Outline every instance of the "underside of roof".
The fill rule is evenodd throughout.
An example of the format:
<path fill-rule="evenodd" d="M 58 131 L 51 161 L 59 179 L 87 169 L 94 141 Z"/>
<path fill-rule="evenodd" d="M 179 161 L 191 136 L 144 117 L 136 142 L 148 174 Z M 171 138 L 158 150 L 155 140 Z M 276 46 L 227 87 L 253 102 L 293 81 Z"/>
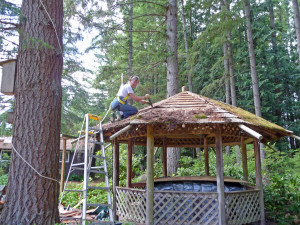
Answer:
<path fill-rule="evenodd" d="M 224 145 L 238 145 L 242 136 L 249 144 L 254 138 L 239 128 L 240 123 L 248 127 L 261 134 L 264 142 L 270 141 L 274 141 L 282 137 L 291 135 L 293 133 L 264 119 L 246 111 L 240 108 L 236 107 L 189 92 L 185 91 L 154 104 L 152 109 L 150 106 L 139 110 L 137 114 L 118 122 L 112 123 L 108 123 L 103 125 L 105 141 L 107 141 L 109 137 L 126 126 L 131 125 L 131 129 L 124 133 L 118 137 L 119 142 L 127 143 L 129 139 L 133 139 L 136 145 L 146 145 L 147 133 L 147 125 L 153 125 L 154 129 L 155 146 L 162 146 L 166 141 L 168 147 L 199 147 L 203 146 L 203 140 L 205 136 L 208 142 L 208 146 L 215 146 L 215 132 L 216 126 L 221 126 L 222 132 L 222 140 Z"/>

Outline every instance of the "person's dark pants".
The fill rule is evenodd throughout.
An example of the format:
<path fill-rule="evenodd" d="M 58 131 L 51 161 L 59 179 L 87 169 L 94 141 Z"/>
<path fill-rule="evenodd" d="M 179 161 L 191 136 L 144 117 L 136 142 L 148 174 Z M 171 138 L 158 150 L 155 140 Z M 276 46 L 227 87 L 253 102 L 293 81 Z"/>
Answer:
<path fill-rule="evenodd" d="M 133 106 L 127 104 L 127 101 L 125 101 L 125 104 L 121 104 L 116 97 L 112 102 L 110 108 L 114 111 L 118 110 L 123 112 L 124 116 L 124 118 L 126 118 L 137 113 L 138 112 L 137 108 L 136 108 Z M 123 100 L 122 97 L 121 100 Z"/>

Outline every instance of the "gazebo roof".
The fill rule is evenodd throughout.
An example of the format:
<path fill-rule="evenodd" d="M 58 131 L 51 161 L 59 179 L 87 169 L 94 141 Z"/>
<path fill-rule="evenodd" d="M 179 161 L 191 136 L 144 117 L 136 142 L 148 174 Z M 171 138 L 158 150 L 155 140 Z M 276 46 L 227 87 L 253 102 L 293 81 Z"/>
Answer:
<path fill-rule="evenodd" d="M 291 135 L 294 133 L 240 108 L 236 107 L 186 91 L 180 93 L 159 102 L 153 104 L 153 108 L 149 106 L 138 111 L 137 114 L 118 122 L 111 123 L 107 123 L 103 125 L 105 141 L 112 135 L 126 126 L 132 125 L 131 129 L 119 136 L 118 138 L 120 142 L 127 143 L 129 138 L 134 138 L 135 144 L 146 145 L 147 125 L 152 124 L 154 128 L 155 146 L 161 146 L 166 139 L 169 147 L 175 146 L 188 147 L 200 147 L 203 143 L 203 137 L 207 137 L 209 146 L 214 146 L 214 136 L 215 126 L 219 124 L 222 128 L 222 137 L 224 145 L 237 145 L 240 141 L 240 137 L 250 138 L 248 142 L 252 141 L 252 137 L 248 134 L 240 130 L 239 125 L 243 124 L 261 134 L 264 142 L 277 140 L 282 137 Z"/>

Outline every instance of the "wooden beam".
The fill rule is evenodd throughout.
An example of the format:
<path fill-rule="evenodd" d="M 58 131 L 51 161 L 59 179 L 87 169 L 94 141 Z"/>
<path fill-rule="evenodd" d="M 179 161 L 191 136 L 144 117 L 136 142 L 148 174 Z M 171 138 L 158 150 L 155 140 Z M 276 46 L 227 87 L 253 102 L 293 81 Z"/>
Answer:
<path fill-rule="evenodd" d="M 116 138 L 127 131 L 133 126 L 131 125 L 129 125 L 125 127 L 117 132 L 108 138 L 111 140 L 115 139 Z"/>
<path fill-rule="evenodd" d="M 217 182 L 218 202 L 218 208 L 219 214 L 218 212 L 219 225 L 226 225 L 225 208 L 225 202 L 224 185 L 224 181 L 223 164 L 223 160 L 222 141 L 221 130 L 222 130 L 220 125 L 216 125 L 216 132 L 215 136 L 216 148 L 216 168 Z"/>
<path fill-rule="evenodd" d="M 63 138 L 63 147 L 62 156 L 61 171 L 61 177 L 60 188 L 60 192 L 63 192 L 63 190 L 65 179 L 65 166 L 66 150 L 66 143 L 67 139 L 65 138 Z"/>
<path fill-rule="evenodd" d="M 300 141 L 300 137 L 292 134 L 292 135 L 289 136 L 296 139 L 299 141 Z"/>
<path fill-rule="evenodd" d="M 161 153 L 163 153 L 162 157 L 163 165 L 163 177 L 167 177 L 167 138 L 164 137 L 163 140 L 163 149 L 162 147 L 163 152 Z"/>
<path fill-rule="evenodd" d="M 204 137 L 204 150 L 205 166 L 205 176 L 209 176 L 209 157 L 208 150 L 207 141 L 207 137 Z"/>
<path fill-rule="evenodd" d="M 239 127 L 241 129 L 252 136 L 259 140 L 260 140 L 264 137 L 263 136 L 250 128 L 244 125 L 240 124 Z"/>
<path fill-rule="evenodd" d="M 128 142 L 128 149 L 127 166 L 127 183 L 126 187 L 129 188 L 131 187 L 132 181 L 132 162 L 133 146 L 134 148 L 132 139 L 129 139 Z"/>
<path fill-rule="evenodd" d="M 113 214 L 114 220 L 118 220 L 118 216 L 116 214 L 117 205 L 116 202 L 116 187 L 119 186 L 119 143 L 117 137 L 114 141 L 113 146 Z"/>
<path fill-rule="evenodd" d="M 260 203 L 261 219 L 260 223 L 261 225 L 265 225 L 265 220 L 264 205 L 263 188 L 262 178 L 261 165 L 260 150 L 260 146 L 257 140 L 254 140 L 254 146 L 255 162 L 256 180 L 256 188 L 260 190 Z"/>
<path fill-rule="evenodd" d="M 241 141 L 242 157 L 243 173 L 243 179 L 247 181 L 248 181 L 248 172 L 247 157 L 247 153 L 246 146 L 245 142 L 244 137 L 241 137 Z"/>
<path fill-rule="evenodd" d="M 154 201 L 154 145 L 153 126 L 151 125 L 147 125 L 147 178 L 146 197 L 147 195 L 146 204 L 146 225 L 153 225 L 154 223 L 154 215 L 153 211 Z"/>

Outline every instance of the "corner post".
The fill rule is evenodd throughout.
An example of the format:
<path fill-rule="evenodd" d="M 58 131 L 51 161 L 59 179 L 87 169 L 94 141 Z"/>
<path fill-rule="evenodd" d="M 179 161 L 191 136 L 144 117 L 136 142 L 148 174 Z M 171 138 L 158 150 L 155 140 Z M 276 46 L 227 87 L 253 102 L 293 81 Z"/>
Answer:
<path fill-rule="evenodd" d="M 163 152 L 162 158 L 163 164 L 163 177 L 167 177 L 167 140 L 164 136 L 163 138 L 163 150 L 162 148 Z"/>
<path fill-rule="evenodd" d="M 218 212 L 219 225 L 226 225 L 225 204 L 224 184 L 223 162 L 222 140 L 222 128 L 220 125 L 216 125 L 215 137 L 216 147 L 216 156 L 217 182 L 218 202 L 218 206 L 219 214 Z"/>
<path fill-rule="evenodd" d="M 247 157 L 247 153 L 245 141 L 244 142 L 244 137 L 241 137 L 241 142 L 242 154 L 242 158 L 243 174 L 243 179 L 247 181 L 248 181 L 248 172 Z"/>
<path fill-rule="evenodd" d="M 113 144 L 113 214 L 114 220 L 118 220 L 118 216 L 116 214 L 117 205 L 116 192 L 116 187 L 119 186 L 119 143 L 117 138 L 115 138 Z"/>
<path fill-rule="evenodd" d="M 153 225 L 154 223 L 154 215 L 153 211 L 154 203 L 154 143 L 153 126 L 151 125 L 147 125 L 147 178 L 146 199 L 146 225 Z"/>
<path fill-rule="evenodd" d="M 255 162 L 256 180 L 256 188 L 259 189 L 260 193 L 260 204 L 261 218 L 260 225 L 265 225 L 265 220 L 264 205 L 263 188 L 262 178 L 261 165 L 260 150 L 260 146 L 257 139 L 254 139 L 254 146 Z"/>
<path fill-rule="evenodd" d="M 204 150 L 205 166 L 205 176 L 209 176 L 209 159 L 208 150 L 207 141 L 207 137 L 205 136 L 203 140 L 204 140 Z"/>
<path fill-rule="evenodd" d="M 132 159 L 133 149 L 134 145 L 133 147 L 133 142 L 131 138 L 129 139 L 128 140 L 128 150 L 127 167 L 127 188 L 131 188 L 132 187 L 131 183 L 132 185 Z"/>

